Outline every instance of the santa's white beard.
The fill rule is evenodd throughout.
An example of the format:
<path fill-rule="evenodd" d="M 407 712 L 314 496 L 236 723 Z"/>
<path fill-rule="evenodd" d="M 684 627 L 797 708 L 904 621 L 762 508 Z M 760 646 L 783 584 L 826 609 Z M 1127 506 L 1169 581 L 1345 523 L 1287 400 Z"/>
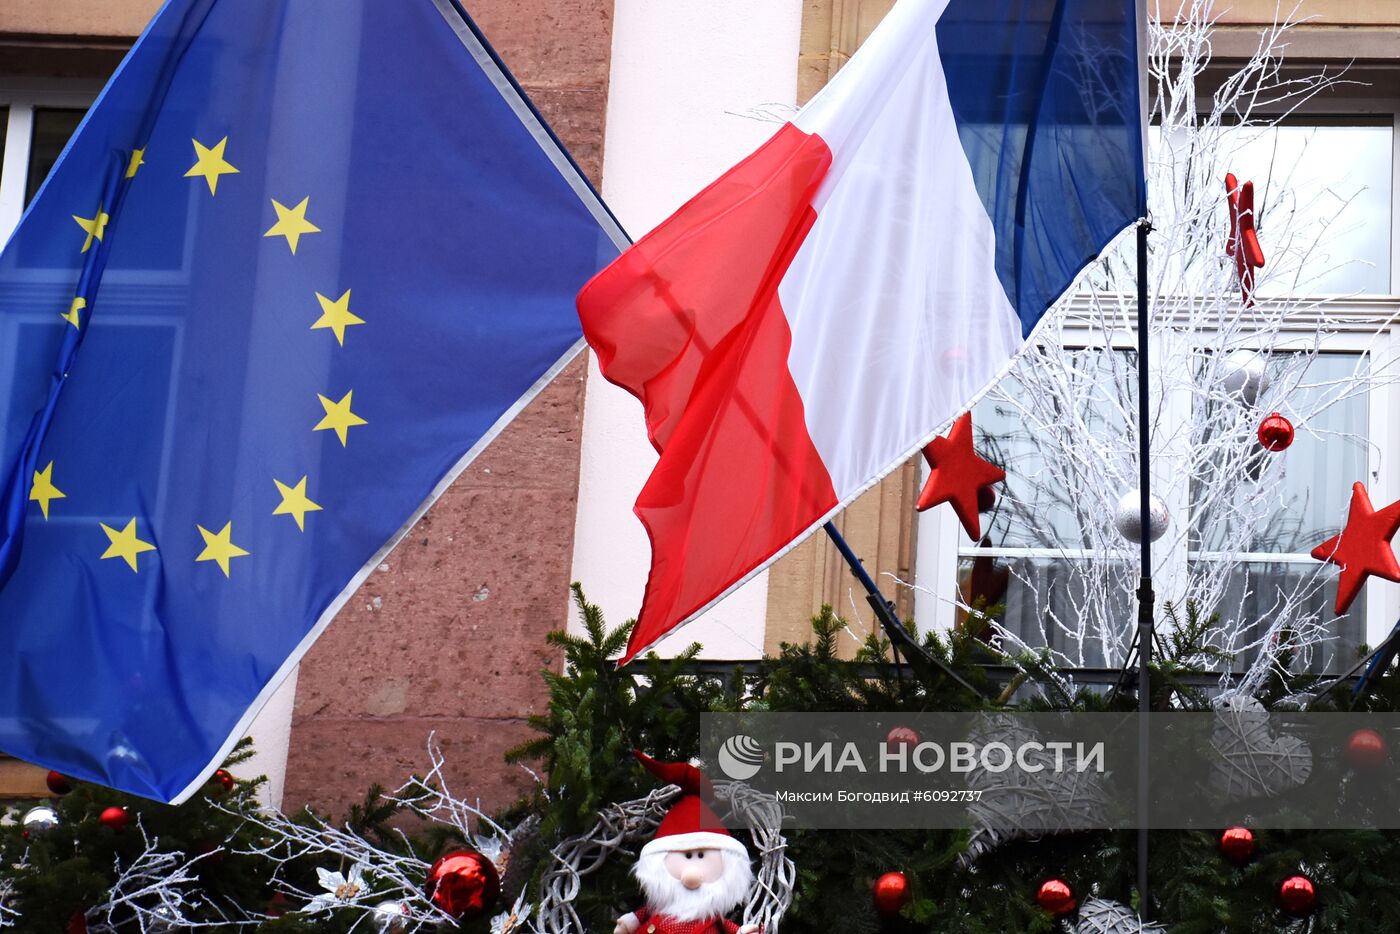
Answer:
<path fill-rule="evenodd" d="M 682 921 L 697 921 L 725 916 L 747 898 L 753 882 L 753 873 L 748 857 L 729 850 L 721 850 L 725 870 L 718 880 L 704 883 L 697 889 L 689 889 L 669 872 L 665 865 L 666 852 L 654 852 L 642 855 L 633 868 L 633 874 L 638 881 L 646 897 L 648 907 L 654 912 Z"/>

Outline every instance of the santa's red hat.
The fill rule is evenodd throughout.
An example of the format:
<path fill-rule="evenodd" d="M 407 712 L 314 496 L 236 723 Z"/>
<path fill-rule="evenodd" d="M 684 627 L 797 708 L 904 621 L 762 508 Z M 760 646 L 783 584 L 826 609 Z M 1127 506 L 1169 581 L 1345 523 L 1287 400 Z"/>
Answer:
<path fill-rule="evenodd" d="M 642 847 L 641 856 L 652 853 L 708 849 L 728 850 L 747 856 L 747 851 L 741 843 L 733 838 L 704 799 L 712 794 L 710 783 L 699 769 L 686 763 L 662 763 L 637 750 L 633 753 L 641 763 L 660 780 L 680 787 L 683 795 L 668 810 L 653 839 Z"/>

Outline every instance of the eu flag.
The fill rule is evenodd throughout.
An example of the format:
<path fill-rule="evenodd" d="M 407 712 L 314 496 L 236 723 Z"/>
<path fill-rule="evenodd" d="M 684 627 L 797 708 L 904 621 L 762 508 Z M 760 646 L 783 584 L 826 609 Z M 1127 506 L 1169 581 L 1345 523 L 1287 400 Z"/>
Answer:
<path fill-rule="evenodd" d="M 148 797 L 177 801 L 191 793 L 245 731 L 253 715 L 392 543 L 581 344 L 573 294 L 618 251 L 616 225 L 455 0 L 168 0 L 105 89 L 0 257 L 0 699 L 0 749 L 32 762 Z"/>

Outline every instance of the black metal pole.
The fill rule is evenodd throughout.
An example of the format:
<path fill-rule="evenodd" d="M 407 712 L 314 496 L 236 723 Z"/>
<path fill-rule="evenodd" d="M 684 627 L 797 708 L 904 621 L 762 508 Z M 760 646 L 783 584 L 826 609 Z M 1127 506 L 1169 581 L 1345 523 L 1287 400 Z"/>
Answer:
<path fill-rule="evenodd" d="M 867 599 L 880 621 L 895 650 L 902 648 L 905 656 L 911 663 L 920 662 L 935 668 L 968 691 L 980 697 L 982 693 L 954 670 L 925 651 L 899 619 L 893 608 L 893 604 L 885 598 L 861 561 L 832 522 L 828 521 L 824 526 L 825 531 L 867 593 Z"/>
<path fill-rule="evenodd" d="M 1145 218 L 1137 226 L 1138 423 L 1140 475 L 1141 573 L 1138 591 L 1138 695 L 1139 699 L 1138 846 L 1138 886 L 1141 918 L 1150 918 L 1148 867 L 1149 845 L 1148 813 L 1149 807 L 1149 740 L 1148 727 L 1151 695 L 1149 667 L 1152 659 L 1153 631 L 1152 538 L 1150 532 L 1151 495 L 1149 385 L 1149 316 L 1147 286 L 1147 238 L 1151 228 Z"/>

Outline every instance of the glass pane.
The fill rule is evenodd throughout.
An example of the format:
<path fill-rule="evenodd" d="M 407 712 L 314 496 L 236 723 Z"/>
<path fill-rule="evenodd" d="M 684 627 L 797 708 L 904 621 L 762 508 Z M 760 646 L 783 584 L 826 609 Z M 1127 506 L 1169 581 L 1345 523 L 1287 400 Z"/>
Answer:
<path fill-rule="evenodd" d="M 1160 126 L 1151 128 L 1149 142 L 1155 160 L 1175 159 L 1174 184 L 1195 176 L 1202 167 L 1219 189 L 1220 230 L 1226 229 L 1224 179 L 1227 172 L 1254 183 L 1258 229 L 1266 259 L 1286 249 L 1295 257 L 1290 263 L 1267 265 L 1261 274 L 1260 295 L 1389 294 L 1392 290 L 1391 250 L 1393 179 L 1392 168 L 1394 131 L 1388 120 L 1368 122 L 1365 118 L 1317 119 L 1309 125 L 1225 128 L 1221 145 L 1203 155 L 1184 137 L 1169 149 L 1163 146 Z M 1211 164 L 1187 170 L 1187 161 L 1208 158 Z M 1226 258 L 1211 256 L 1211 269 Z"/>
<path fill-rule="evenodd" d="M 1006 469 L 1007 476 L 984 523 L 984 541 L 994 547 L 1038 547 L 1079 549 L 1089 547 L 1088 526 L 1102 520 L 1101 509 L 1085 512 L 1081 491 L 1097 487 L 1097 480 L 1084 474 L 1085 465 L 1073 447 L 1028 425 L 1078 422 L 1110 444 L 1115 438 L 1126 448 L 1134 448 L 1136 435 L 1127 413 L 1136 413 L 1135 351 L 1106 351 L 1100 348 L 1068 352 L 1048 363 L 1029 353 L 1015 371 L 973 409 L 978 454 Z M 1053 367 L 1056 386 L 1053 394 L 1026 383 L 1026 379 L 1043 379 L 1048 367 Z M 1036 418 L 1027 418 L 1021 407 L 1035 406 Z M 1026 368 L 1039 368 L 1036 376 L 1021 375 Z"/>
<path fill-rule="evenodd" d="M 1390 265 L 1393 129 L 1389 126 L 1284 126 L 1265 130 L 1241 131 L 1248 137 L 1232 159 L 1238 178 L 1255 182 L 1258 227 L 1266 242 L 1269 226 L 1283 224 L 1294 230 L 1328 225 L 1319 253 L 1309 257 L 1301 282 L 1265 281 L 1260 294 L 1387 294 L 1392 290 Z M 1316 234 L 1303 233 L 1304 243 Z"/>
<path fill-rule="evenodd" d="M 1103 570 L 1087 568 L 1091 558 L 1077 562 L 1055 557 L 996 557 L 990 554 L 972 557 L 965 554 L 959 558 L 959 586 L 961 598 L 972 606 L 1004 607 L 994 618 L 1023 645 L 1030 648 L 1050 647 L 1063 655 L 1071 665 L 1079 667 L 1102 667 L 1108 658 L 1122 659 L 1135 626 L 1134 572 L 1118 561 L 1122 585 L 1090 596 L 1086 591 L 1086 575 L 1101 579 Z M 1013 653 L 1022 646 L 1004 642 L 1001 649 Z M 966 626 L 966 615 L 959 610 L 958 626 Z"/>
<path fill-rule="evenodd" d="M 1298 430 L 1293 443 L 1284 453 L 1272 454 L 1260 448 L 1246 465 L 1246 476 L 1236 483 L 1227 483 L 1217 476 L 1231 467 L 1203 468 L 1192 478 L 1191 499 L 1194 506 L 1190 542 L 1191 550 L 1292 554 L 1305 554 L 1338 531 L 1347 514 L 1352 483 L 1367 480 L 1368 398 L 1356 389 L 1356 380 L 1366 378 L 1366 360 L 1359 354 L 1320 354 L 1301 367 L 1302 355 L 1275 353 L 1267 360 L 1273 392 L 1263 398 L 1263 405 L 1231 419 L 1222 407 L 1238 405 L 1202 391 L 1196 395 L 1198 444 L 1207 446 L 1219 440 L 1212 432 L 1250 432 L 1248 437 L 1227 445 L 1237 451 L 1239 443 L 1252 444 L 1258 419 L 1267 413 L 1269 402 L 1284 407 Z M 1250 532 L 1242 537 L 1240 522 L 1247 522 Z"/>
<path fill-rule="evenodd" d="M 53 108 L 35 108 L 33 128 L 26 186 L 25 205 L 32 200 L 87 111 L 83 109 Z"/>
<path fill-rule="evenodd" d="M 1296 620 L 1309 620 L 1323 629 L 1306 640 L 1316 644 L 1292 658 L 1291 670 L 1333 674 L 1343 674 L 1359 660 L 1358 648 L 1365 640 L 1365 599 L 1358 597 L 1347 614 L 1335 617 L 1334 610 L 1338 581 L 1334 568 L 1314 563 L 1277 562 L 1245 564 L 1229 577 L 1219 608 L 1221 633 L 1236 632 L 1234 643 L 1217 646 L 1236 655 L 1232 668 L 1243 671 L 1260 654 L 1265 640 L 1287 642 L 1294 634 L 1288 628 L 1270 634 L 1271 625 L 1283 616 Z"/>

